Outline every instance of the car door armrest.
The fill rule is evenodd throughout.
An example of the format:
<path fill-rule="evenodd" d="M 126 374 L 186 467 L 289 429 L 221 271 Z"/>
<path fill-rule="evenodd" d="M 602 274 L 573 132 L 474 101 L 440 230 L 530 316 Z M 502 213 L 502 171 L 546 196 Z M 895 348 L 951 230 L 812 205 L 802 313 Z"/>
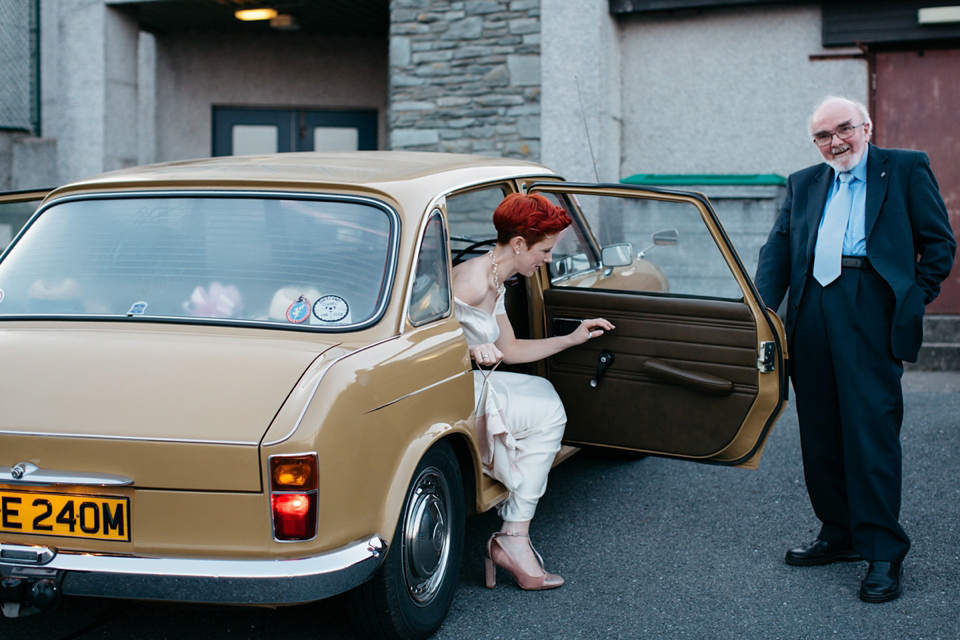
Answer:
<path fill-rule="evenodd" d="M 689 388 L 693 390 L 714 395 L 731 395 L 733 388 L 733 382 L 707 373 L 689 371 L 675 367 L 661 360 L 649 358 L 641 362 L 642 372 L 661 380 Z"/>

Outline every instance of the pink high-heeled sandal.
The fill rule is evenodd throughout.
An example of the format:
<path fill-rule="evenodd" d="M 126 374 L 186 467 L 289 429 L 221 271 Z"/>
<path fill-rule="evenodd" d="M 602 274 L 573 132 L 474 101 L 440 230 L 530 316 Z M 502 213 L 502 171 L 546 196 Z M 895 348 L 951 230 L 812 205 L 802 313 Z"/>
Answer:
<path fill-rule="evenodd" d="M 520 587 L 525 590 L 543 590 L 556 588 L 564 585 L 564 579 L 559 576 L 545 571 L 542 557 L 531 544 L 531 548 L 536 556 L 541 567 L 544 571 L 543 575 L 533 576 L 521 569 L 497 539 L 502 536 L 521 537 L 529 538 L 529 535 L 513 531 L 497 532 L 492 535 L 487 544 L 485 562 L 487 588 L 494 588 L 496 584 L 496 565 L 509 572 Z"/>

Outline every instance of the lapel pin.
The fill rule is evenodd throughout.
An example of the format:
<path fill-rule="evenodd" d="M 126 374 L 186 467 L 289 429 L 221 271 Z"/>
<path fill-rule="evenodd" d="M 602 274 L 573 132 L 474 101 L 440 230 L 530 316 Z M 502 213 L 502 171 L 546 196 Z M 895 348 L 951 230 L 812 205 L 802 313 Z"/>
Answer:
<path fill-rule="evenodd" d="M 885 177 L 886 176 L 886 172 L 882 172 L 881 175 L 881 177 Z"/>

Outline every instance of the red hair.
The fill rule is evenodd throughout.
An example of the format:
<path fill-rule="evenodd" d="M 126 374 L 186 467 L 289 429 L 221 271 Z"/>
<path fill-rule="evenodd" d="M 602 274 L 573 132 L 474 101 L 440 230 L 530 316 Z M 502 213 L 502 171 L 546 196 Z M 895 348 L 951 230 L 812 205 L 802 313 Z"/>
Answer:
<path fill-rule="evenodd" d="M 497 240 L 499 244 L 507 244 L 512 237 L 521 236 L 529 247 L 547 237 L 555 235 L 573 223 L 563 208 L 552 203 L 541 194 L 528 194 L 514 193 L 509 195 L 498 205 L 493 215 L 493 222 L 498 234 Z"/>

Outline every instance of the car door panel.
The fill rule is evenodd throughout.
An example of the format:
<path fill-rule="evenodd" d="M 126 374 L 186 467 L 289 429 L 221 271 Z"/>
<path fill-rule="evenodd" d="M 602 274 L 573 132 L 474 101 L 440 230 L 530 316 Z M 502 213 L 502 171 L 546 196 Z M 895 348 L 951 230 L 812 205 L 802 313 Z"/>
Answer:
<path fill-rule="evenodd" d="M 542 309 L 542 336 L 561 335 L 572 330 L 582 318 L 605 317 L 617 328 L 549 358 L 543 370 L 561 396 L 569 416 L 564 442 L 577 446 L 603 446 L 711 463 L 756 467 L 765 439 L 785 405 L 784 337 L 781 323 L 764 307 L 733 246 L 708 201 L 701 194 L 626 187 L 622 185 L 540 184 L 530 186 L 567 208 L 576 225 L 591 229 L 578 235 L 645 248 L 626 257 L 629 265 L 592 266 L 578 256 L 588 253 L 574 246 L 553 259 L 563 261 L 563 270 L 544 269 L 538 278 Z M 658 286 L 650 287 L 635 275 L 641 271 L 658 273 Z M 581 269 L 576 278 L 568 277 L 571 265 Z M 657 237 L 672 239 L 658 244 Z"/>
<path fill-rule="evenodd" d="M 546 315 L 551 325 L 556 318 L 605 317 L 616 325 L 615 331 L 551 357 L 548 365 L 550 378 L 567 407 L 568 421 L 565 440 L 572 444 L 613 446 L 666 455 L 705 457 L 721 452 L 734 438 L 757 396 L 757 378 L 754 322 L 747 306 L 741 303 L 662 298 L 568 289 L 544 291 Z M 593 388 L 590 383 L 597 375 L 600 354 L 606 350 L 615 357 Z"/>

